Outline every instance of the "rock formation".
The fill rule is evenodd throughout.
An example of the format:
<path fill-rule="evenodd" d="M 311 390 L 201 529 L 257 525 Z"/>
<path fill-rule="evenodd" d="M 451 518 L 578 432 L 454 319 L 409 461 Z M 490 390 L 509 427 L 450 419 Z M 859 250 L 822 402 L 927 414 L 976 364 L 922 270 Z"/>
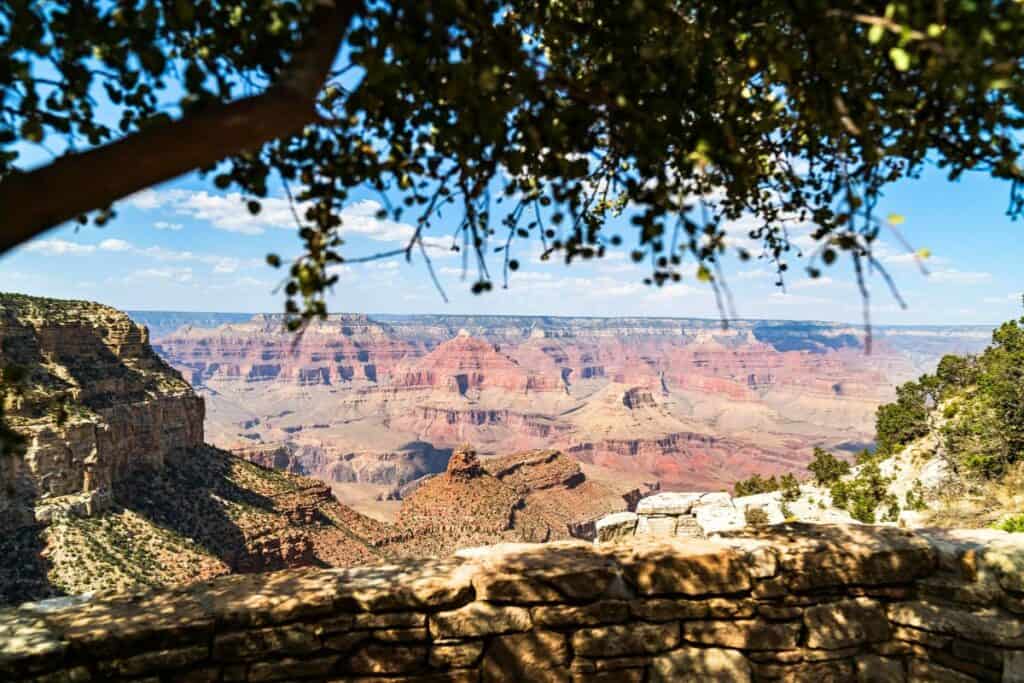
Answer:
<path fill-rule="evenodd" d="M 871 442 L 875 407 L 891 397 L 893 385 L 935 362 L 943 351 L 978 349 L 989 335 L 985 329 L 878 328 L 874 353 L 866 358 L 861 347 L 862 330 L 833 324 L 737 321 L 726 331 L 715 320 L 336 315 L 315 324 L 296 342 L 275 315 L 208 328 L 187 326 L 158 340 L 157 350 L 207 398 L 207 433 L 214 444 L 253 457 L 287 447 L 289 468 L 332 482 L 365 482 L 398 488 L 415 478 L 442 471 L 445 462 L 425 454 L 445 452 L 468 440 L 486 455 L 555 448 L 583 462 L 661 481 L 665 489 L 724 489 L 740 478 L 802 470 L 816 445 L 851 450 Z"/>
<path fill-rule="evenodd" d="M 384 532 L 382 526 L 340 505 L 322 483 L 260 467 L 203 444 L 204 400 L 150 348 L 147 331 L 115 309 L 87 302 L 64 301 L 0 294 L 0 368 L 3 372 L 4 424 L 26 438 L 23 452 L 0 460 L 0 532 L 0 600 L 9 601 L 56 593 L 113 590 L 184 583 L 222 574 L 315 565 L 345 566 L 368 561 L 380 555 L 370 545 Z"/>

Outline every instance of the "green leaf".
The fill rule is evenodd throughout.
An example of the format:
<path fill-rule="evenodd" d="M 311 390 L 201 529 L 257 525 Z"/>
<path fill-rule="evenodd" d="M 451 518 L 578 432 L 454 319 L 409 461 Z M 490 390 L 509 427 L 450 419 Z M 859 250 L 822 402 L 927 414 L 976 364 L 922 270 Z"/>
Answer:
<path fill-rule="evenodd" d="M 885 30 L 883 26 L 876 24 L 869 29 L 868 35 L 868 39 L 871 44 L 876 44 L 880 42 L 884 36 Z"/>
<path fill-rule="evenodd" d="M 903 72 L 908 70 L 910 66 L 910 55 L 903 48 L 895 47 L 889 50 L 889 56 L 894 65 L 897 70 Z"/>

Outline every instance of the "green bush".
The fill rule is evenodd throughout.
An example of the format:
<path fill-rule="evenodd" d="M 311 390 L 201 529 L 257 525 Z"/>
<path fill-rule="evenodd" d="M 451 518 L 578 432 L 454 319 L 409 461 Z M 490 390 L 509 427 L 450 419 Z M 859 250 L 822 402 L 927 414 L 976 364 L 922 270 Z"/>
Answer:
<path fill-rule="evenodd" d="M 1024 513 L 1005 518 L 1002 522 L 993 525 L 998 529 L 1013 533 L 1024 533 Z"/>
<path fill-rule="evenodd" d="M 764 478 L 759 474 L 755 474 L 748 479 L 737 481 L 734 485 L 734 496 L 741 497 L 763 493 L 771 492 L 779 489 L 779 483 L 775 476 Z"/>
<path fill-rule="evenodd" d="M 906 509 L 917 511 L 923 511 L 927 508 L 921 483 L 918 479 L 905 494 L 905 505 Z"/>
<path fill-rule="evenodd" d="M 787 473 L 781 477 L 779 484 L 782 500 L 790 502 L 797 500 L 800 495 L 800 487 L 799 482 L 792 473 Z"/>
<path fill-rule="evenodd" d="M 895 521 L 899 513 L 898 500 L 886 490 L 891 480 L 881 474 L 877 462 L 869 462 L 861 466 L 853 478 L 837 480 L 831 487 L 833 505 L 848 511 L 853 518 L 865 523 L 876 523 L 876 511 L 880 508 L 884 508 L 882 521 Z"/>
<path fill-rule="evenodd" d="M 767 525 L 769 522 L 769 518 L 767 512 L 761 508 L 753 506 L 746 507 L 744 512 L 745 520 L 747 526 L 752 526 Z"/>
<path fill-rule="evenodd" d="M 819 447 L 814 447 L 814 458 L 808 466 L 808 470 L 811 472 L 819 486 L 829 486 L 850 472 L 850 464 L 835 457 L 829 452 Z"/>

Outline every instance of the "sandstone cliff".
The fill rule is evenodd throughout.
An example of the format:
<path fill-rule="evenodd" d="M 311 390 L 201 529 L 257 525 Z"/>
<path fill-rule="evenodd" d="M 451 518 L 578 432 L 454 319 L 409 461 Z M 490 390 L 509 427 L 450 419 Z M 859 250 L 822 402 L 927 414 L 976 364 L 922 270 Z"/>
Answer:
<path fill-rule="evenodd" d="M 344 566 L 366 562 L 379 554 L 370 547 L 383 527 L 339 504 L 323 483 L 256 466 L 203 443 L 204 403 L 179 374 L 159 358 L 148 343 L 148 331 L 115 309 L 88 302 L 54 300 L 5 294 L 0 295 L 0 361 L 4 423 L 25 439 L 22 451 L 0 458 L 0 600 L 15 601 L 56 593 L 111 590 L 185 583 L 221 574 L 315 565 Z"/>

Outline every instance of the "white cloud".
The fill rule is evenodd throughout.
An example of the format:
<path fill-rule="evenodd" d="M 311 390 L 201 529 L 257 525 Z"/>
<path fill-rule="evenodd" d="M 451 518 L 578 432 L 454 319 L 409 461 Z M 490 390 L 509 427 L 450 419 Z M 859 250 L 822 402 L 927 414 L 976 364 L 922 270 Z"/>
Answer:
<path fill-rule="evenodd" d="M 146 189 L 128 197 L 124 201 L 130 205 L 142 210 L 149 210 L 157 208 L 163 203 L 161 196 L 157 191 L 150 189 Z"/>
<path fill-rule="evenodd" d="M 983 300 L 986 303 L 1001 304 L 1008 301 L 1015 302 L 1020 302 L 1024 293 L 1016 292 L 1002 296 L 994 297 L 984 297 Z"/>
<path fill-rule="evenodd" d="M 248 235 L 260 235 L 270 228 L 295 229 L 295 214 L 302 218 L 307 208 L 306 204 L 296 204 L 293 211 L 287 199 L 271 197 L 260 199 L 261 210 L 259 214 L 252 215 L 246 206 L 247 200 L 242 194 L 236 192 L 220 195 L 207 192 L 174 189 L 157 191 L 147 190 L 126 200 L 137 208 L 145 210 L 168 209 L 176 214 L 207 222 L 217 229 Z M 413 226 L 388 219 L 377 219 L 377 213 L 384 207 L 374 200 L 362 200 L 344 208 L 341 213 L 342 224 L 339 229 L 342 234 L 359 234 L 371 240 L 382 242 L 407 243 L 416 232 Z M 451 240 L 424 235 L 424 245 L 449 249 Z M 161 221 L 164 226 L 181 226 Z"/>
<path fill-rule="evenodd" d="M 932 272 L 930 277 L 933 281 L 941 283 L 968 284 L 977 284 L 990 281 L 992 277 L 990 273 L 986 272 L 980 272 L 962 271 L 950 268 L 951 269 L 936 271 Z"/>
<path fill-rule="evenodd" d="M 110 238 L 112 239 L 106 239 L 99 243 L 98 248 L 105 251 L 118 252 L 134 251 L 134 246 L 124 240 Z"/>
<path fill-rule="evenodd" d="M 137 270 L 132 273 L 128 279 L 154 279 L 167 280 L 183 284 L 191 281 L 193 277 L 193 270 L 189 267 L 168 267 L 164 268 L 152 268 Z"/>
<path fill-rule="evenodd" d="M 214 265 L 213 271 L 216 273 L 233 273 L 237 271 L 240 265 L 240 263 L 238 259 L 230 257 L 225 257 L 219 259 Z"/>
<path fill-rule="evenodd" d="M 87 254 L 95 251 L 96 247 L 93 245 L 82 244 L 68 241 L 56 238 L 31 242 L 23 247 L 26 251 L 51 255 Z"/>
<path fill-rule="evenodd" d="M 173 223 L 165 221 L 156 221 L 153 225 L 154 228 L 158 230 L 175 231 L 180 231 L 184 226 L 180 223 Z"/>

